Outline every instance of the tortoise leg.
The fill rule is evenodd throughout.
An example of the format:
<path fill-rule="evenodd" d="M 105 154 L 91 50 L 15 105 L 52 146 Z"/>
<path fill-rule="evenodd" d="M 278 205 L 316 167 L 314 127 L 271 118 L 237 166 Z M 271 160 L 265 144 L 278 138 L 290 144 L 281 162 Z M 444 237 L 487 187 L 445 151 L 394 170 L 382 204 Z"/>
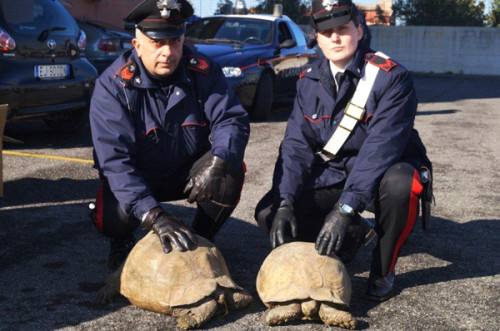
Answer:
<path fill-rule="evenodd" d="M 243 309 L 247 307 L 252 303 L 253 299 L 253 298 L 250 294 L 245 291 L 226 290 L 226 295 L 225 295 L 227 307 L 231 310 L 239 310 Z"/>
<path fill-rule="evenodd" d="M 317 318 L 318 311 L 319 307 L 317 301 L 313 300 L 309 300 L 301 303 L 301 309 L 304 316 L 304 319 L 312 320 Z"/>
<path fill-rule="evenodd" d="M 97 302 L 103 304 L 110 303 L 116 296 L 120 294 L 120 279 L 124 264 L 123 264 L 106 279 L 106 283 L 98 292 Z"/>
<path fill-rule="evenodd" d="M 267 311 L 265 318 L 265 323 L 271 326 L 283 324 L 298 319 L 302 315 L 301 307 L 300 303 L 290 303 L 284 304 L 277 305 Z"/>
<path fill-rule="evenodd" d="M 186 314 L 182 315 L 178 318 L 178 324 L 180 328 L 185 329 L 192 329 L 197 328 L 212 318 L 217 312 L 218 304 L 216 300 L 212 299 L 200 303 L 198 306 L 194 306 L 186 310 Z"/>
<path fill-rule="evenodd" d="M 322 303 L 319 310 L 319 315 L 322 321 L 327 325 L 333 326 L 337 326 L 348 329 L 355 329 L 357 325 L 357 321 L 349 312 L 337 309 L 329 305 Z"/>

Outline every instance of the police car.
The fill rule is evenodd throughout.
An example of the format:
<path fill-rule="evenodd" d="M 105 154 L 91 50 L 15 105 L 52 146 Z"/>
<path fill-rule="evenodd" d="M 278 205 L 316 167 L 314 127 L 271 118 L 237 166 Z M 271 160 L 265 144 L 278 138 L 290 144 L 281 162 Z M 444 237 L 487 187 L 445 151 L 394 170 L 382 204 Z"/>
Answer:
<path fill-rule="evenodd" d="M 306 36 L 300 28 L 288 17 L 279 13 L 272 15 L 216 15 L 202 18 L 191 25 L 186 32 L 186 43 L 210 57 L 220 65 L 228 81 L 232 86 L 241 103 L 248 110 L 251 120 L 265 120 L 270 112 L 273 101 L 293 97 L 296 91 L 296 82 L 301 72 L 308 68 L 309 64 L 317 55 L 317 50 L 307 48 Z"/>

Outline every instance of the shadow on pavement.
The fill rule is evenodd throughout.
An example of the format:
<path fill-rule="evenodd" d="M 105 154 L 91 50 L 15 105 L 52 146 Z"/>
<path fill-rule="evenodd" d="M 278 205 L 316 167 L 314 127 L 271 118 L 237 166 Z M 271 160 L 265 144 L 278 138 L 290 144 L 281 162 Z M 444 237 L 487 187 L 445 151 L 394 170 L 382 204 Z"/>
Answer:
<path fill-rule="evenodd" d="M 500 91 L 497 87 L 500 79 L 494 76 L 458 75 L 430 74 L 418 74 L 412 73 L 415 87 L 420 102 L 451 102 L 469 99 L 488 99 L 500 97 Z"/>
<path fill-rule="evenodd" d="M 444 218 L 434 217 L 431 232 L 424 232 L 421 228 L 421 223 L 418 219 L 414 228 L 407 241 L 402 247 L 400 258 L 412 256 L 412 270 L 402 271 L 396 266 L 395 296 L 399 295 L 403 290 L 421 286 L 464 279 L 478 278 L 500 274 L 500 220 L 472 220 L 466 223 L 458 223 Z M 379 304 L 362 299 L 366 278 L 352 275 L 353 288 L 352 311 L 353 315 L 359 317 L 369 317 L 368 312 Z M 371 257 L 370 253 L 374 246 L 373 243 L 361 250 L 355 262 L 347 267 L 351 275 L 369 271 Z"/>
<path fill-rule="evenodd" d="M 443 115 L 454 114 L 458 112 L 457 110 L 447 110 L 429 111 L 422 111 L 418 110 L 416 114 L 417 116 L 421 116 L 438 115 Z"/>
<path fill-rule="evenodd" d="M 32 119 L 30 120 L 26 120 L 11 122 L 7 122 L 5 129 L 5 135 L 12 138 L 23 141 L 25 143 L 21 145 L 5 142 L 4 145 L 4 150 L 9 150 L 13 149 L 17 150 L 34 149 L 64 149 L 78 147 L 92 147 L 92 142 L 90 132 L 90 126 L 88 125 L 73 133 L 60 133 L 56 132 L 49 127 L 41 119 Z"/>
<path fill-rule="evenodd" d="M 99 184 L 99 179 L 77 180 L 69 178 L 61 178 L 56 180 L 35 178 L 31 177 L 26 177 L 21 179 L 10 181 L 4 183 L 4 191 L 9 193 L 0 200 L 0 207 L 10 207 L 34 204 L 51 203 L 58 203 L 77 200 L 91 199 L 95 199 Z"/>

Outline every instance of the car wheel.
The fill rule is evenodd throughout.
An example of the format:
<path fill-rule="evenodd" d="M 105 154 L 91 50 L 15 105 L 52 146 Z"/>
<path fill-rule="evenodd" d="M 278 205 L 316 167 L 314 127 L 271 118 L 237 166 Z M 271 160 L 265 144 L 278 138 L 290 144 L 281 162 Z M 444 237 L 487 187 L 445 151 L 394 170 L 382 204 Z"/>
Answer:
<path fill-rule="evenodd" d="M 44 118 L 45 123 L 55 131 L 61 133 L 71 133 L 76 131 L 82 128 L 88 121 L 88 109 L 81 109 L 74 111 L 61 113 L 50 115 Z"/>
<path fill-rule="evenodd" d="M 271 75 L 267 73 L 263 73 L 258 83 L 255 97 L 249 113 L 250 119 L 255 120 L 266 120 L 271 110 L 273 100 L 274 90 L 274 86 L 273 81 Z"/>

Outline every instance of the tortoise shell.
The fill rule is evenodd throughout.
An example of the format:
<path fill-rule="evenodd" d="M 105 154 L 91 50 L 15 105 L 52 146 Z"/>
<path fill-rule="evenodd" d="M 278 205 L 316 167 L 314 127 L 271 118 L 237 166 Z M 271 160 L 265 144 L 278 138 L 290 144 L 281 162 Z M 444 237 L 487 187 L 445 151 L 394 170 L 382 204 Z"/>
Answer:
<path fill-rule="evenodd" d="M 280 246 L 272 251 L 263 262 L 257 277 L 257 291 L 264 304 L 270 308 L 275 303 L 280 303 L 289 301 L 310 299 L 337 304 L 346 309 L 349 308 L 351 293 L 351 285 L 349 276 L 343 263 L 336 256 L 319 255 L 313 243 L 299 242 L 293 242 Z"/>
<path fill-rule="evenodd" d="M 124 265 L 120 280 L 120 293 L 129 299 L 134 305 L 154 311 L 167 313 L 173 307 L 193 304 L 214 293 L 219 286 L 230 289 L 243 290 L 232 280 L 222 254 L 210 241 L 198 236 L 198 244 L 196 249 L 192 251 L 181 252 L 175 249 L 171 253 L 165 254 L 157 235 L 150 231 L 131 251 Z"/>

